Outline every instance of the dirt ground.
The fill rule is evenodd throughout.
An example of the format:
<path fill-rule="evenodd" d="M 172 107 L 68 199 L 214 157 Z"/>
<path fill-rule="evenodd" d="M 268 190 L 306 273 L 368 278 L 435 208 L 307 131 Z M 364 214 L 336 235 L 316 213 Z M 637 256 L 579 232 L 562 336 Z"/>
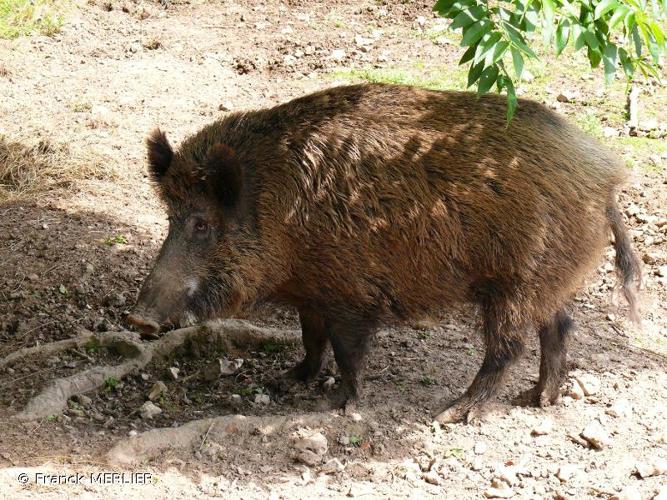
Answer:
<path fill-rule="evenodd" d="M 610 302 L 615 282 L 611 247 L 570 308 L 577 326 L 570 348 L 571 375 L 561 403 L 545 410 L 523 405 L 519 396 L 537 381 L 539 354 L 535 341 L 512 371 L 492 411 L 480 425 L 431 426 L 433 408 L 463 392 L 480 366 L 483 349 L 471 316 L 445 316 L 436 322 L 386 329 L 377 336 L 366 376 L 364 401 L 355 415 L 317 411 L 327 387 L 337 377 L 333 365 L 310 387 L 298 386 L 286 395 L 273 394 L 268 382 L 302 356 L 299 344 L 268 342 L 260 346 L 197 352 L 187 350 L 70 402 L 66 411 L 26 422 L 14 418 L 53 377 L 65 377 L 94 365 L 119 363 L 118 353 L 88 346 L 0 365 L 0 492 L 6 497 L 120 497 L 329 498 L 342 496 L 480 498 L 486 496 L 525 498 L 667 498 L 667 157 L 662 123 L 636 149 L 618 139 L 622 127 L 606 139 L 635 167 L 619 201 L 644 264 L 643 329 L 634 328 L 626 319 L 624 304 Z M 81 331 L 118 332 L 166 232 L 166 219 L 145 175 L 143 140 L 150 129 L 159 124 L 175 143 L 228 110 L 269 106 L 335 83 L 340 68 L 415 68 L 415 61 L 437 61 L 437 67 L 454 67 L 460 55 L 456 46 L 420 35 L 436 24 L 429 2 L 266 1 L 262 2 L 124 2 L 91 0 L 71 11 L 61 32 L 52 38 L 35 36 L 0 42 L 0 137 L 22 141 L 42 139 L 84 152 L 97 174 L 36 196 L 11 198 L 0 204 L 0 359 L 17 350 L 77 336 Z M 581 96 L 569 103 L 550 95 L 543 99 L 573 117 L 599 96 L 599 80 L 567 82 Z M 248 319 L 257 325 L 297 330 L 296 314 L 288 310 L 266 310 Z M 134 458 L 139 462 L 128 465 L 108 450 L 142 441 L 172 445 Z M 248 419 L 204 422 L 188 441 L 171 440 L 170 430 L 196 420 L 239 414 Z M 244 360 L 233 375 L 207 380 L 203 373 L 219 358 Z M 158 380 L 166 387 L 155 403 L 163 411 L 149 420 L 139 411 Z M 593 422 L 601 450 L 579 435 Z M 667 117 L 664 101 L 656 98 L 650 116 Z M 660 95 L 665 89 L 645 82 L 644 95 Z M 303 443 L 309 441 L 310 459 L 296 458 Z M 81 473 L 82 480 L 41 476 Z M 115 470 L 125 476 L 98 476 Z M 556 78 L 551 87 L 566 85 Z"/>

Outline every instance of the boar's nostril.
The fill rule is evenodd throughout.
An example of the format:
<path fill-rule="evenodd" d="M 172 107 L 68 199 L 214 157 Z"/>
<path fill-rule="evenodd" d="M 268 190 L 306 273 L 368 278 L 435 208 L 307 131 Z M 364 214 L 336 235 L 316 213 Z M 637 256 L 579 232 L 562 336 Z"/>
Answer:
<path fill-rule="evenodd" d="M 130 314 L 126 317 L 126 322 L 139 330 L 142 335 L 143 336 L 156 338 L 161 326 L 155 321 L 144 317 L 138 314 L 134 313 Z"/>

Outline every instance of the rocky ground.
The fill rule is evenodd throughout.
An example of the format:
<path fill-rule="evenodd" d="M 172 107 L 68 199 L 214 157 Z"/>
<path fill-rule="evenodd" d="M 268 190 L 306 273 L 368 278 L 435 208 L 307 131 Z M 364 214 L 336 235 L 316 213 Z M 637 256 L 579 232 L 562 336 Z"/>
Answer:
<path fill-rule="evenodd" d="M 271 392 L 268 381 L 302 356 L 298 343 L 272 341 L 199 350 L 188 346 L 123 378 L 106 377 L 102 388 L 70 399 L 65 410 L 26 422 L 15 418 L 50 381 L 100 365 L 122 364 L 125 354 L 87 342 L 51 355 L 31 354 L 16 362 L 0 362 L 0 490 L 8 496 L 219 496 L 227 498 L 388 497 L 667 498 L 667 456 L 667 198 L 666 93 L 656 82 L 640 82 L 641 122 L 631 137 L 625 127 L 623 85 L 604 88 L 601 75 L 581 76 L 581 62 L 549 64 L 549 59 L 530 68 L 534 76 L 519 89 L 565 114 L 618 151 L 630 165 L 631 179 L 619 198 L 635 244 L 645 264 L 642 330 L 628 324 L 623 306 L 610 301 L 615 281 L 611 249 L 571 308 L 578 328 L 571 344 L 571 374 L 561 404 L 545 410 L 522 406 L 520 395 L 536 382 L 539 357 L 535 342 L 512 372 L 492 412 L 480 425 L 431 426 L 432 409 L 464 391 L 481 363 L 482 346 L 470 315 L 447 315 L 438 321 L 383 330 L 376 339 L 367 374 L 365 403 L 352 415 L 318 411 L 318 404 L 338 379 L 333 365 L 313 385 L 279 396 Z M 84 332 L 118 331 L 165 233 L 166 219 L 145 177 L 143 139 L 152 127 L 159 124 L 175 142 L 228 110 L 274 105 L 309 91 L 358 78 L 446 86 L 460 86 L 459 51 L 425 2 L 267 2 L 259 3 L 155 2 L 90 2 L 71 11 L 61 32 L 52 38 L 36 36 L 0 42 L 0 137 L 27 144 L 40 140 L 62 146 L 95 167 L 58 188 L 22 196 L 5 190 L 0 214 L 0 358 L 30 347 L 71 339 Z M 254 324 L 289 331 L 298 327 L 292 310 L 266 310 L 248 319 Z M 66 484 L 46 484 L 37 473 L 85 475 Z M 107 471 L 125 472 L 125 476 L 99 477 Z"/>

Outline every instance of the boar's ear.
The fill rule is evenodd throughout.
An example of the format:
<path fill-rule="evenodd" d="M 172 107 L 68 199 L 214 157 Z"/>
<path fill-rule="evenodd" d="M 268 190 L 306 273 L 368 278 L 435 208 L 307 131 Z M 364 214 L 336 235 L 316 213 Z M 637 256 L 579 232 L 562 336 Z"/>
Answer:
<path fill-rule="evenodd" d="M 166 172 L 170 165 L 174 155 L 173 150 L 167 138 L 165 133 L 157 128 L 151 132 L 146 141 L 149 171 L 153 180 L 159 182 Z"/>
<path fill-rule="evenodd" d="M 243 184 L 243 177 L 241 168 L 233 149 L 224 144 L 216 144 L 210 148 L 207 154 L 206 167 L 206 174 L 212 194 L 227 208 L 232 208 L 236 206 L 239 200 Z"/>

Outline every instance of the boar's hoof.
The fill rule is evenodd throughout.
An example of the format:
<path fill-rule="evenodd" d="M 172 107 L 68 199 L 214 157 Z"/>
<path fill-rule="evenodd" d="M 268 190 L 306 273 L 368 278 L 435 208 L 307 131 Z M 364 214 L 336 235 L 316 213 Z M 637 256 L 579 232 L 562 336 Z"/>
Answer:
<path fill-rule="evenodd" d="M 267 385 L 277 393 L 284 394 L 288 392 L 295 383 L 301 382 L 307 384 L 313 382 L 318 374 L 312 374 L 305 362 L 301 362 L 293 367 L 267 382 Z"/>
<path fill-rule="evenodd" d="M 537 387 L 535 390 L 535 398 L 534 400 L 537 407 L 545 408 L 557 404 L 560 400 L 560 392 L 558 388 L 554 390 L 544 390 L 540 391 Z"/>
<path fill-rule="evenodd" d="M 457 400 L 444 410 L 437 415 L 434 420 L 440 424 L 463 422 L 468 424 L 480 422 L 484 414 L 484 405 L 480 403 L 474 404 L 465 399 L 462 398 Z"/>
<path fill-rule="evenodd" d="M 322 411 L 338 409 L 343 409 L 346 415 L 356 412 L 357 404 L 359 398 L 356 390 L 352 390 L 343 384 L 329 393 L 319 406 Z"/>
<path fill-rule="evenodd" d="M 126 318 L 126 322 L 140 332 L 141 338 L 151 340 L 159 338 L 160 326 L 156 321 L 146 318 L 139 314 L 134 313 L 128 315 Z"/>

